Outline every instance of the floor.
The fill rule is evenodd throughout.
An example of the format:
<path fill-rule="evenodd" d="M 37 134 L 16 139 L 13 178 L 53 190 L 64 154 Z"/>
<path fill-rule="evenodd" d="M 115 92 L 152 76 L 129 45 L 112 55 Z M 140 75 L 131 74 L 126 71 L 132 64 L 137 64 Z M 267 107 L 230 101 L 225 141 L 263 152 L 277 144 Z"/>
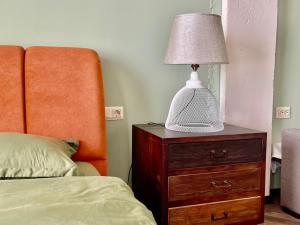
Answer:
<path fill-rule="evenodd" d="M 266 204 L 265 207 L 265 223 L 264 221 L 263 225 L 300 225 L 300 219 L 295 219 L 297 218 L 293 217 L 286 213 L 281 210 L 279 201 L 279 197 L 275 197 L 272 204 Z"/>

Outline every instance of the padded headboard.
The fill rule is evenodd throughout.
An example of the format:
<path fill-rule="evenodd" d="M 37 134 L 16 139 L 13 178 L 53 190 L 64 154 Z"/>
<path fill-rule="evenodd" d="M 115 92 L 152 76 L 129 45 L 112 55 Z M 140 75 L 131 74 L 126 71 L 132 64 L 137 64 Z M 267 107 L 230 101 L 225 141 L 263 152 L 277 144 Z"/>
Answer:
<path fill-rule="evenodd" d="M 98 170 L 103 175 L 107 175 L 106 147 L 105 134 L 104 102 L 102 76 L 98 55 L 95 51 L 89 49 L 77 48 L 53 47 L 31 47 L 26 49 L 25 58 L 25 97 L 26 123 L 27 133 L 44 135 L 62 138 L 71 138 L 80 140 L 80 148 L 73 158 L 75 160 L 91 162 Z"/>
<path fill-rule="evenodd" d="M 63 138 L 72 138 L 80 140 L 80 147 L 78 153 L 74 156 L 74 160 L 90 162 L 95 166 L 102 175 L 107 175 L 106 145 L 105 138 L 104 103 L 102 77 L 99 59 L 97 53 L 91 49 L 73 48 L 43 47 L 33 47 L 26 49 L 26 54 L 22 47 L 18 46 L 6 46 L 0 45 L 0 131 L 12 131 L 24 133 L 30 133 Z"/>
<path fill-rule="evenodd" d="M 23 83 L 24 76 L 23 72 L 24 66 L 24 48 L 17 46 L 5 46 L 1 45 L 0 48 L 0 113 L 0 131 L 11 131 L 24 133 L 25 129 L 24 98 L 24 81 Z"/>

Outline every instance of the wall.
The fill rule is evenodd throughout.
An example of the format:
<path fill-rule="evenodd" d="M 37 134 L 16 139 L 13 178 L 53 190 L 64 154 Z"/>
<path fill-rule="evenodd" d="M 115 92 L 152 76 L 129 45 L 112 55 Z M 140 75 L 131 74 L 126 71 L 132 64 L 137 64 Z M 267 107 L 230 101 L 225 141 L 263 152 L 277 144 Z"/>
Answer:
<path fill-rule="evenodd" d="M 299 12 L 300 4 L 300 0 L 279 0 L 278 21 L 277 44 L 276 63 L 274 87 L 274 108 L 273 112 L 275 116 L 275 106 L 291 106 L 291 119 L 276 119 L 274 115 L 273 124 L 273 142 L 281 142 L 281 132 L 283 128 L 293 127 L 300 128 L 300 93 L 299 89 L 300 79 L 300 65 L 299 61 L 300 57 L 300 34 L 299 30 L 300 22 L 300 16 Z"/>
<path fill-rule="evenodd" d="M 212 65 L 208 65 L 208 73 L 207 79 L 208 79 L 207 83 L 208 87 L 212 92 L 218 101 L 220 101 L 220 66 L 219 64 L 216 64 Z M 221 16 L 222 14 L 222 0 L 210 0 L 210 12 Z"/>
<path fill-rule="evenodd" d="M 151 121 L 158 122 L 165 122 L 171 100 L 174 95 L 185 83 L 189 76 L 190 69 L 186 66 L 172 66 L 162 65 L 173 18 L 177 13 L 194 12 L 209 12 L 209 0 L 196 1 L 192 0 L 129 0 L 125 1 L 117 0 L 30 0 L 23 1 L 17 0 L 0 0 L 0 44 L 10 44 L 27 46 L 36 45 L 76 46 L 92 48 L 98 51 L 102 60 L 104 76 L 106 105 L 121 105 L 125 107 L 125 119 L 121 121 L 107 122 L 107 136 L 109 163 L 109 174 L 126 179 L 131 160 L 131 124 L 136 123 L 142 123 Z M 201 74 L 207 75 L 207 66 L 200 69 Z"/>
<path fill-rule="evenodd" d="M 274 86 L 273 131 L 273 143 L 281 142 L 281 133 L 283 129 L 292 127 L 296 128 L 300 128 L 300 100 L 299 102 L 300 93 L 299 89 L 300 79 L 299 73 L 300 69 L 300 65 L 299 61 L 300 55 L 300 41 L 299 43 L 300 35 L 299 29 L 300 23 L 300 15 L 297 9 L 300 9 L 300 1 L 296 0 L 278 0 L 278 24 L 277 39 L 276 62 Z M 275 119 L 275 111 L 277 106 L 291 106 L 291 119 Z M 275 175 L 271 176 L 271 188 L 280 188 L 280 172 L 277 172 Z"/>
<path fill-rule="evenodd" d="M 221 80 L 222 90 L 221 95 L 223 110 L 225 113 L 225 121 L 228 123 L 268 132 L 266 167 L 266 195 L 269 195 L 270 167 L 271 149 L 272 127 L 273 89 L 273 84 L 275 64 L 276 36 L 277 24 L 277 1 L 273 0 L 224 0 L 222 12 L 229 60 L 229 64 L 223 67 L 221 75 Z"/>

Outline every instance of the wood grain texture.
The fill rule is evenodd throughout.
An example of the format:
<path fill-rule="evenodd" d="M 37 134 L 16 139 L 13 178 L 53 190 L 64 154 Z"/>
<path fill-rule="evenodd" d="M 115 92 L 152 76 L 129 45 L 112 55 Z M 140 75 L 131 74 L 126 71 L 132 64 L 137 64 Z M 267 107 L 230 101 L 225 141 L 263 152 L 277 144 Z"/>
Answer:
<path fill-rule="evenodd" d="M 239 198 L 244 197 L 251 197 L 259 195 L 260 190 L 261 186 L 260 182 L 261 180 L 261 169 L 260 168 L 256 169 L 231 171 L 196 174 L 185 175 L 177 176 L 169 176 L 169 201 L 174 201 L 190 199 L 196 199 L 200 202 L 207 202 L 219 200 L 227 200 Z"/>
<path fill-rule="evenodd" d="M 298 219 L 284 212 L 280 206 L 280 201 L 279 203 L 280 196 L 278 195 L 272 196 L 273 198 L 273 203 L 271 204 L 266 204 L 265 207 L 265 220 L 263 224 L 261 225 L 300 225 L 300 219 Z"/>
<path fill-rule="evenodd" d="M 159 125 L 137 124 L 132 126 L 134 126 L 144 131 L 150 135 L 162 140 L 167 143 L 189 142 L 191 139 L 195 142 L 213 140 L 211 141 L 224 140 L 231 140 L 250 139 L 254 137 L 266 137 L 266 133 L 256 130 L 240 127 L 228 124 L 224 124 L 224 130 L 219 132 L 205 133 L 199 133 L 179 132 L 166 129 L 163 124 Z"/>
<path fill-rule="evenodd" d="M 239 163 L 223 165 L 211 166 L 202 167 L 188 168 L 183 169 L 185 170 L 180 170 L 168 171 L 168 175 L 170 176 L 183 175 L 195 174 L 202 173 L 207 173 L 222 172 L 226 171 L 245 170 L 249 170 L 253 169 L 262 168 L 263 170 L 264 162 L 251 162 L 249 163 Z"/>
<path fill-rule="evenodd" d="M 209 225 L 213 224 L 215 225 L 234 224 L 242 222 L 240 221 L 247 222 L 256 221 L 260 218 L 261 204 L 260 205 L 261 200 L 260 197 L 256 197 L 252 198 L 242 199 L 237 200 L 221 202 L 204 204 L 195 205 L 183 207 L 171 208 L 169 210 L 169 225 L 180 225 L 184 224 L 195 225 Z"/>
<path fill-rule="evenodd" d="M 222 141 L 215 141 L 194 143 L 190 143 L 170 144 L 168 153 L 169 159 L 168 163 L 169 167 L 169 170 L 173 170 L 183 168 L 218 165 L 227 164 L 248 162 L 252 162 L 263 161 L 265 156 L 262 147 L 261 139 L 248 139 L 246 140 Z"/>
<path fill-rule="evenodd" d="M 239 201 L 251 197 L 256 199 L 254 206 L 252 201 L 245 201 L 237 206 L 241 209 L 241 213 L 237 212 L 234 221 L 240 225 L 257 224 L 263 221 L 264 205 L 265 151 L 266 133 L 229 125 L 225 125 L 225 130 L 221 132 L 206 134 L 186 133 L 170 131 L 161 126 L 145 125 L 133 125 L 132 145 L 133 149 L 132 161 L 133 165 L 132 178 L 132 186 L 135 196 L 152 211 L 156 220 L 159 225 L 166 225 L 170 223 L 169 219 L 170 209 L 190 207 L 194 205 L 201 205 L 201 211 L 210 209 L 209 205 L 220 203 L 226 201 Z M 242 211 L 247 214 L 246 208 L 256 207 L 257 203 L 259 207 L 255 210 L 255 215 L 251 221 L 242 216 Z M 213 163 L 207 164 L 208 157 L 212 157 L 211 150 L 214 150 Z M 223 215 L 221 210 L 213 217 L 218 218 Z M 186 211 L 179 210 L 174 214 L 181 215 Z M 232 187 L 219 187 L 228 185 L 229 182 Z M 193 221 L 197 222 L 196 212 Z M 180 225 L 194 224 L 184 222 Z M 218 187 L 211 188 L 212 183 Z M 210 224 L 221 224 L 217 221 Z M 224 146 L 228 152 L 224 153 Z M 206 151 L 206 158 L 202 154 Z M 227 158 L 232 161 L 225 162 Z"/>
<path fill-rule="evenodd" d="M 162 163 L 160 152 L 161 154 L 161 143 L 149 139 L 149 137 L 141 130 L 137 129 L 133 126 L 133 140 L 132 144 L 133 148 L 132 171 L 132 184 L 135 196 L 142 202 L 147 205 L 148 208 L 152 209 L 153 214 L 156 220 L 159 221 L 161 217 L 161 212 L 160 207 L 155 206 L 160 205 L 161 201 L 162 181 L 162 168 L 161 161 Z"/>

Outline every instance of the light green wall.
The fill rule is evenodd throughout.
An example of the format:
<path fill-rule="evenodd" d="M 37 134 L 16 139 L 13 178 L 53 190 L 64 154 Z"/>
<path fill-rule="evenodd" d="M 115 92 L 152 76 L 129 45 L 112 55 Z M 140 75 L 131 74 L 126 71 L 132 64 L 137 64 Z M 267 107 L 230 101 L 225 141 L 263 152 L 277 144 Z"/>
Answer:
<path fill-rule="evenodd" d="M 300 128 L 300 40 L 300 13 L 299 15 L 300 4 L 300 0 L 279 0 L 278 15 L 277 45 L 276 56 L 276 63 L 274 87 L 273 134 L 273 143 L 281 141 L 281 133 L 282 129 L 290 127 L 296 127 Z M 276 106 L 288 106 L 291 105 L 291 119 L 275 119 L 275 110 Z"/>
<path fill-rule="evenodd" d="M 220 96 L 220 65 L 216 64 L 217 65 L 208 65 L 208 81 L 207 83 L 209 88 L 216 97 L 219 102 Z M 222 0 L 210 0 L 210 9 L 209 11 L 214 14 L 220 15 L 221 17 L 222 13 Z"/>
<path fill-rule="evenodd" d="M 278 16 L 277 39 L 276 60 L 276 64 L 274 86 L 273 133 L 273 143 L 280 142 L 281 140 L 281 133 L 284 128 L 295 127 L 300 129 L 300 50 L 300 33 L 299 29 L 300 25 L 300 16 L 299 12 L 300 4 L 300 0 L 278 0 Z M 275 111 L 277 106 L 291 106 L 291 119 L 275 119 Z M 271 188 L 280 188 L 280 172 L 277 172 L 275 175 L 271 176 Z"/>
<path fill-rule="evenodd" d="M 158 122 L 165 122 L 171 100 L 174 95 L 184 84 L 189 75 L 189 68 L 185 66 L 169 66 L 162 63 L 173 18 L 177 13 L 194 12 L 209 12 L 209 0 L 119 0 L 0 0 L 0 44 L 10 44 L 27 46 L 36 45 L 76 46 L 92 48 L 98 51 L 102 60 L 104 76 L 106 105 L 120 105 L 125 107 L 125 119 L 121 121 L 107 122 L 107 136 L 109 163 L 109 174 L 126 179 L 131 159 L 131 125 L 135 123 L 142 123 L 151 121 Z M 199 72 L 207 75 L 207 67 L 203 67 Z"/>

